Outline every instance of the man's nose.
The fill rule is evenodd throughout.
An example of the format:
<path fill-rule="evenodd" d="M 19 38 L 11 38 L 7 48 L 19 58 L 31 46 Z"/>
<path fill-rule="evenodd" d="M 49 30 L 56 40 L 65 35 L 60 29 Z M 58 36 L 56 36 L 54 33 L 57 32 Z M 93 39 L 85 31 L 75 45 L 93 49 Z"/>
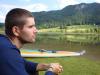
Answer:
<path fill-rule="evenodd" d="M 38 30 L 35 26 L 34 31 L 36 34 L 38 31 Z"/>

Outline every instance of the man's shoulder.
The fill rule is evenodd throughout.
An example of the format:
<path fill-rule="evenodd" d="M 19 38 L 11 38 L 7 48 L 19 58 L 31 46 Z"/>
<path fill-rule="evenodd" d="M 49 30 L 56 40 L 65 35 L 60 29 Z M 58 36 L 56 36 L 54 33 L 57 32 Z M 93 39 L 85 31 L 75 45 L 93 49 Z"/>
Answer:
<path fill-rule="evenodd" d="M 2 37 L 6 37 L 6 35 L 2 34 L 0 34 L 0 39 Z"/>
<path fill-rule="evenodd" d="M 8 42 L 5 35 L 1 34 L 0 35 L 0 47 L 1 51 L 4 47 L 5 50 L 8 45 L 7 44 Z"/>
<path fill-rule="evenodd" d="M 0 48 L 4 47 L 5 48 L 9 46 L 10 47 L 12 47 L 12 43 L 11 42 L 6 35 L 0 34 Z"/>
<path fill-rule="evenodd" d="M 9 40 L 7 36 L 0 34 L 0 51 L 6 53 L 17 51 L 19 54 L 19 49 L 17 49 L 15 45 L 12 44 L 10 40 Z"/>
<path fill-rule="evenodd" d="M 0 34 L 0 42 L 4 42 L 5 43 L 8 39 L 6 35 Z"/>

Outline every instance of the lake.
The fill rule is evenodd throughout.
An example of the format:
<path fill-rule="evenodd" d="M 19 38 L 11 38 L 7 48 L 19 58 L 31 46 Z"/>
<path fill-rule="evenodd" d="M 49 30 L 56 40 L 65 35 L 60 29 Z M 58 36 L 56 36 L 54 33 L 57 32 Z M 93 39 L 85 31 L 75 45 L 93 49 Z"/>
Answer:
<path fill-rule="evenodd" d="M 24 48 L 31 49 L 40 49 L 55 50 L 60 50 L 73 51 L 77 51 L 86 50 L 86 54 L 81 57 L 83 57 L 93 60 L 95 60 L 100 61 L 100 36 L 98 35 L 63 35 L 59 34 L 61 35 L 55 34 L 40 34 L 42 35 L 38 35 L 35 43 L 33 44 L 28 44 L 24 45 L 23 49 Z"/>

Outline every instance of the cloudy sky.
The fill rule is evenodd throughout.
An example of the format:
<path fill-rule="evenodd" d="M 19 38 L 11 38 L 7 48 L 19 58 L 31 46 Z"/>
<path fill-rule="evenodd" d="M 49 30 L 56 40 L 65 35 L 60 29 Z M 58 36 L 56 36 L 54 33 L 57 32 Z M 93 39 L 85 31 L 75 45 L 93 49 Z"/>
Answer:
<path fill-rule="evenodd" d="M 13 9 L 14 8 L 23 8 L 28 10 L 32 12 L 46 11 L 55 10 L 59 10 L 65 7 L 65 6 L 77 4 L 85 2 L 83 3 L 91 3 L 96 2 L 100 3 L 100 0 L 0 0 L 0 22 L 4 22 L 5 16 L 9 10 Z"/>

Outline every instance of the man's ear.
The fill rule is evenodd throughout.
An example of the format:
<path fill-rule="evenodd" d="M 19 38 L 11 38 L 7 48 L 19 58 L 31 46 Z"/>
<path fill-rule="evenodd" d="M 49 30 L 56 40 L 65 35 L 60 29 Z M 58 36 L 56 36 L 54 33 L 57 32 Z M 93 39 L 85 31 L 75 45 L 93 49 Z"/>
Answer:
<path fill-rule="evenodd" d="M 15 36 L 19 36 L 20 30 L 20 29 L 18 26 L 14 26 L 12 29 L 13 33 Z"/>

